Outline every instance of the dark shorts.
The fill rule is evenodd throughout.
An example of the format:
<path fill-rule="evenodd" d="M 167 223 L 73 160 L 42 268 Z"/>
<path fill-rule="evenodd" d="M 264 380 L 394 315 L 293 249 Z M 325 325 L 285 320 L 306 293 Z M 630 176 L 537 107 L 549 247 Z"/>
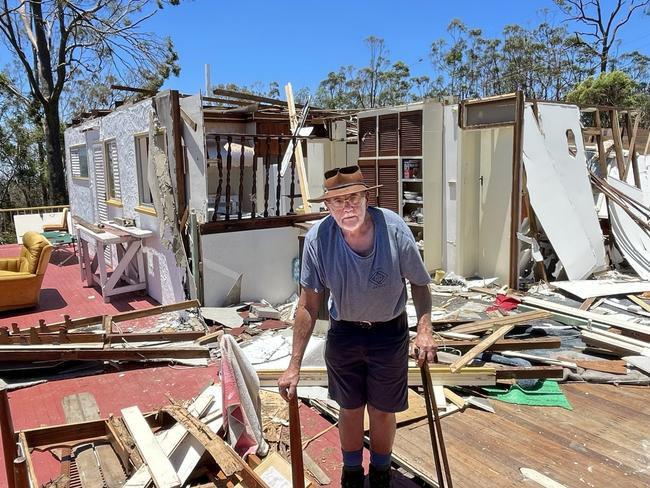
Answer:
<path fill-rule="evenodd" d="M 365 328 L 357 323 L 330 319 L 330 325 L 325 348 L 325 358 L 328 374 L 329 394 L 342 408 L 351 409 L 359 408 L 367 404 L 381 411 L 388 412 L 399 412 L 408 409 L 408 351 L 409 333 L 407 317 L 405 313 L 390 321 Z"/>

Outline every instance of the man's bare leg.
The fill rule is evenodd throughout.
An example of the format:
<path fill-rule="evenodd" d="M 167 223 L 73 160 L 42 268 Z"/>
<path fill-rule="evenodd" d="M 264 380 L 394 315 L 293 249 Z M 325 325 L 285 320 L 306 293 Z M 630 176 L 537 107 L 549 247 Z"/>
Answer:
<path fill-rule="evenodd" d="M 347 409 L 341 408 L 339 414 L 339 432 L 341 445 L 341 449 L 348 452 L 357 451 L 363 448 L 363 424 L 365 405 L 356 409 Z"/>
<path fill-rule="evenodd" d="M 384 412 L 368 405 L 368 410 L 370 422 L 370 436 L 371 450 L 379 454 L 390 454 L 392 451 L 396 430 L 396 418 L 395 413 Z"/>

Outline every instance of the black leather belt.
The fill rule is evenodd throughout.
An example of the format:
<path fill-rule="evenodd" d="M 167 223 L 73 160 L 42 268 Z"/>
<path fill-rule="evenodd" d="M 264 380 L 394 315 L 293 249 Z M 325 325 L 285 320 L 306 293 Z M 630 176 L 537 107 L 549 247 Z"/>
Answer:
<path fill-rule="evenodd" d="M 336 321 L 344 325 L 349 325 L 359 327 L 366 329 L 370 329 L 375 327 L 389 325 L 394 324 L 400 319 L 401 315 L 400 315 L 388 321 L 375 322 L 367 321 L 348 321 L 344 320 Z"/>

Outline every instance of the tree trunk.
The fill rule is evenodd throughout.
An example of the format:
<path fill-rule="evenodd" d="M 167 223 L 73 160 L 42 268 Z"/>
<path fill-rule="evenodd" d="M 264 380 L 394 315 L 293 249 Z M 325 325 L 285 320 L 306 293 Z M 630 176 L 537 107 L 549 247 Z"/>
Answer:
<path fill-rule="evenodd" d="M 47 146 L 47 167 L 49 175 L 49 203 L 53 205 L 67 204 L 68 200 L 63 159 L 63 153 L 60 118 L 58 102 L 53 101 L 44 107 L 45 125 L 45 139 Z"/>
<path fill-rule="evenodd" d="M 605 73 L 607 70 L 608 63 L 609 47 L 607 43 L 608 43 L 608 38 L 606 35 L 603 39 L 603 43 L 601 51 L 600 59 L 601 63 L 601 73 Z"/>

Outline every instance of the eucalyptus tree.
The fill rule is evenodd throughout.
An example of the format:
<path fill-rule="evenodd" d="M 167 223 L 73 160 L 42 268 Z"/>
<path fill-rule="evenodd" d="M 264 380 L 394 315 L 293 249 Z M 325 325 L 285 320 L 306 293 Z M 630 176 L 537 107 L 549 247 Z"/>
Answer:
<path fill-rule="evenodd" d="M 609 1 L 606 5 L 602 0 L 554 0 L 555 4 L 564 12 L 566 22 L 574 23 L 579 26 L 575 34 L 576 41 L 585 49 L 589 51 L 598 61 L 601 73 L 606 72 L 611 61 L 611 48 L 616 45 L 622 28 L 636 15 L 650 16 L 650 0 L 616 0 L 613 4 Z"/>
<path fill-rule="evenodd" d="M 40 111 L 46 144 L 51 203 L 65 203 L 67 199 L 63 161 L 61 107 L 67 88 L 73 93 L 81 79 L 100 82 L 110 75 L 119 80 L 135 81 L 141 87 L 154 90 L 160 87 L 164 79 L 179 72 L 178 57 L 170 40 L 144 30 L 145 23 L 165 5 L 177 5 L 181 0 L 2 0 L 0 12 L 0 37 L 6 44 L 22 72 L 25 82 L 7 88 L 23 97 L 32 99 Z"/>

